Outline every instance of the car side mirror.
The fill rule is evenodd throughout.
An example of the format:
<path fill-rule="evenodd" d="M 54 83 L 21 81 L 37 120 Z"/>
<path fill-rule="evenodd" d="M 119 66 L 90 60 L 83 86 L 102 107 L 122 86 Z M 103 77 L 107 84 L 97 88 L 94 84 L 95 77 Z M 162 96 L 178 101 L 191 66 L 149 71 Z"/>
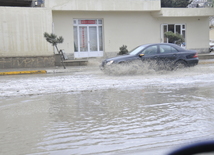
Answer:
<path fill-rule="evenodd" d="M 139 54 L 140 57 L 144 56 L 146 54 Z"/>

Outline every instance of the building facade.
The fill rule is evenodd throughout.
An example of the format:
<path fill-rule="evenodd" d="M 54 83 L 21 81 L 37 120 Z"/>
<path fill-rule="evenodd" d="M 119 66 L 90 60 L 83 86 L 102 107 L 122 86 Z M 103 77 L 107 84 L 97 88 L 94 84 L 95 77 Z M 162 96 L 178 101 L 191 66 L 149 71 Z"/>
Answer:
<path fill-rule="evenodd" d="M 64 52 L 74 58 L 84 58 L 97 57 L 102 58 L 114 56 L 119 52 L 119 48 L 123 45 L 127 45 L 128 51 L 139 45 L 149 43 L 153 43 L 168 42 L 168 39 L 164 37 L 164 32 L 169 31 L 177 32 L 184 36 L 185 40 L 185 48 L 190 49 L 194 49 L 201 53 L 207 53 L 209 46 L 209 17 L 214 14 L 214 8 L 161 8 L 160 0 L 72 0 L 44 0 L 44 7 L 29 8 L 11 7 L 0 7 L 1 14 L 0 23 L 0 39 L 2 43 L 0 46 L 0 57 L 9 59 L 13 57 L 17 61 L 19 56 L 23 60 L 31 57 L 35 59 L 28 59 L 29 65 L 23 67 L 39 67 L 36 65 L 54 65 L 54 55 L 56 52 L 50 44 L 46 42 L 43 36 L 43 32 L 53 33 L 64 38 L 64 42 L 58 45 L 59 48 L 64 50 Z M 42 60 L 49 64 L 41 63 Z"/>

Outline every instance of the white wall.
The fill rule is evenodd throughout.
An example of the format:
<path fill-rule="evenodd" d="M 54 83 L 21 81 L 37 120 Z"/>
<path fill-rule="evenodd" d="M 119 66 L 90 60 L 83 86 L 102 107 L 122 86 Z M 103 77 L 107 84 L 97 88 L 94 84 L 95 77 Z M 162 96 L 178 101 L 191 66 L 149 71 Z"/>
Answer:
<path fill-rule="evenodd" d="M 213 40 L 214 40 L 214 29 L 212 29 L 214 28 L 210 29 L 209 34 L 210 38 L 208 39 Z"/>
<path fill-rule="evenodd" d="M 187 45 L 188 48 L 194 48 L 192 49 L 201 48 L 199 49 L 205 48 L 209 48 L 209 18 L 207 17 L 198 17 L 200 18 L 194 17 L 196 18 L 192 18 L 188 19 L 187 32 L 186 30 L 188 36 Z"/>
<path fill-rule="evenodd" d="M 133 10 L 138 11 L 149 11 L 160 10 L 160 0 L 46 0 L 45 3 L 45 7 L 50 8 L 54 10 L 71 10 L 78 11 L 76 10 L 89 11 L 133 11 Z"/>
<path fill-rule="evenodd" d="M 209 46 L 209 21 L 208 17 L 170 17 L 162 18 L 156 18 L 159 20 L 159 24 L 185 24 L 186 26 L 186 48 L 189 49 L 199 49 L 208 48 Z"/>
<path fill-rule="evenodd" d="M 158 24 L 155 18 L 152 17 L 149 12 L 131 12 L 133 13 L 127 12 L 118 12 L 114 13 L 106 14 L 106 17 L 104 21 L 104 25 L 105 47 L 105 51 L 108 52 L 115 51 L 119 51 L 119 47 L 123 45 L 127 45 L 128 46 L 128 50 L 130 50 L 139 45 L 149 43 L 155 43 L 159 42 L 159 38 L 158 37 L 160 29 L 159 30 Z"/>
<path fill-rule="evenodd" d="M 93 18 L 103 19 L 104 39 L 104 52 L 118 52 L 120 47 L 123 45 L 128 45 L 128 51 L 139 45 L 149 43 L 161 43 L 161 24 L 186 24 L 186 49 L 198 49 L 200 53 L 200 51 L 209 47 L 209 26 L 208 17 L 163 17 L 159 18 L 153 16 L 148 12 L 82 12 L 54 11 L 53 15 L 53 19 L 55 26 L 55 33 L 58 35 L 62 35 L 65 39 L 64 43 L 59 46 L 61 49 L 65 49 L 66 53 L 74 53 L 73 40 L 73 19 L 95 19 Z"/>
<path fill-rule="evenodd" d="M 123 45 L 128 45 L 128 51 L 139 45 L 147 43 L 156 43 L 160 41 L 160 37 L 158 37 L 160 33 L 160 28 L 157 20 L 148 12 L 82 12 L 54 11 L 53 14 L 53 20 L 55 29 L 54 30 L 57 35 L 64 37 L 64 43 L 59 45 L 59 49 L 64 49 L 66 53 L 74 53 L 73 28 L 73 19 L 103 19 L 104 49 L 105 52 L 115 52 L 119 51 L 119 47 Z"/>
<path fill-rule="evenodd" d="M 15 7 L 0 7 L 0 57 L 9 56 L 7 57 L 16 56 L 44 56 L 53 55 L 53 50 L 52 46 L 48 43 L 43 36 L 43 32 L 52 32 L 52 14 L 50 9 L 42 8 L 35 8 Z"/>

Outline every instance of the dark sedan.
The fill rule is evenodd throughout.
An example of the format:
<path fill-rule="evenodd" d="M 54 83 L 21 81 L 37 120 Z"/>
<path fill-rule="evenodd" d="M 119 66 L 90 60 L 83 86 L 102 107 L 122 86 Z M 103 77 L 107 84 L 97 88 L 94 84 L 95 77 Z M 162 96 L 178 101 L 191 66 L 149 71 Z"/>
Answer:
<path fill-rule="evenodd" d="M 141 61 L 143 66 L 145 63 L 149 64 L 149 67 L 159 70 L 160 69 L 167 69 L 174 70 L 178 68 L 190 67 L 193 66 L 197 65 L 199 61 L 198 56 L 196 51 L 192 50 L 187 50 L 175 44 L 163 43 L 158 43 L 156 44 L 148 44 L 142 45 L 137 47 L 131 51 L 126 55 L 117 56 L 115 57 L 104 60 L 101 65 L 101 69 L 105 69 L 107 67 L 111 67 L 115 64 L 125 65 L 130 64 L 131 64 L 136 61 Z"/>

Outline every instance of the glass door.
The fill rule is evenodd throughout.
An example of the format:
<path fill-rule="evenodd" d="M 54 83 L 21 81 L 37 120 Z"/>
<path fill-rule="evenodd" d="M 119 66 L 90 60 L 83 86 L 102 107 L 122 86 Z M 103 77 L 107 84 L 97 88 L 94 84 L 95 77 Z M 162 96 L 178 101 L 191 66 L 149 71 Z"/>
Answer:
<path fill-rule="evenodd" d="M 80 20 L 76 19 L 75 21 L 74 19 L 74 29 L 73 27 L 74 33 L 74 54 L 75 58 L 92 57 L 102 57 L 103 55 L 103 45 L 102 24 L 102 20 Z"/>
<path fill-rule="evenodd" d="M 93 52 L 94 52 L 98 51 L 98 47 L 97 34 L 97 27 L 95 26 L 90 26 L 88 27 L 89 33 L 89 38 L 88 43 L 89 41 L 90 50 L 88 51 Z"/>
<path fill-rule="evenodd" d="M 80 43 L 80 52 L 87 52 L 88 50 L 88 38 L 87 27 L 85 26 L 80 26 L 79 29 L 79 35 L 80 41 L 79 39 Z"/>

